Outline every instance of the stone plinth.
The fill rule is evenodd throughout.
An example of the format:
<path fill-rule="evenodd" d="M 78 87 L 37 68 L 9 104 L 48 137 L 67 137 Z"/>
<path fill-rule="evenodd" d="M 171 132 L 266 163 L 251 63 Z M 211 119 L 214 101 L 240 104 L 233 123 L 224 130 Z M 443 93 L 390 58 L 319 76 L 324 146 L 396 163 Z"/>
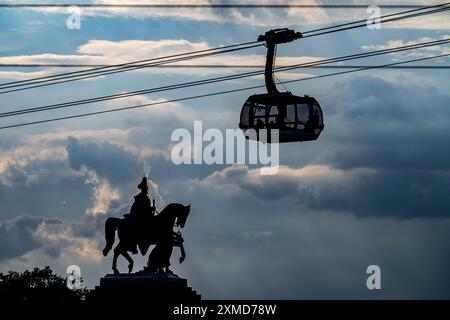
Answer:
<path fill-rule="evenodd" d="M 200 301 L 202 297 L 187 284 L 187 280 L 170 273 L 155 273 L 139 272 L 132 274 L 109 274 L 100 279 L 100 285 L 96 287 L 91 293 L 90 300 L 127 302 L 134 301 L 144 301 L 148 302 L 157 301 L 168 301 L 172 302 L 185 301 Z"/>

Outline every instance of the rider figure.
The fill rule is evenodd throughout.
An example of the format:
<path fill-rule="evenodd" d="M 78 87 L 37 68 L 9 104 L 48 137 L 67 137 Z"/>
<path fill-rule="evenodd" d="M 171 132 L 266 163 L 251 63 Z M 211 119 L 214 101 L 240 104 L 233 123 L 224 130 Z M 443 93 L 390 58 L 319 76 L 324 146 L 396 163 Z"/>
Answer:
<path fill-rule="evenodd" d="M 143 176 L 142 182 L 136 187 L 142 191 L 134 197 L 135 200 L 131 208 L 130 213 L 130 218 L 140 218 L 144 217 L 148 214 L 154 215 L 154 209 L 151 205 L 151 202 L 148 196 L 148 191 L 147 178 Z"/>
<path fill-rule="evenodd" d="M 155 207 L 151 205 L 151 202 L 148 196 L 148 191 L 147 178 L 143 177 L 142 182 L 136 187 L 142 191 L 138 195 L 134 196 L 134 202 L 132 206 L 128 215 L 125 215 L 130 221 L 132 225 L 135 232 L 136 237 L 134 242 L 131 246 L 130 250 L 133 254 L 137 254 L 137 242 L 139 241 L 139 237 L 142 231 L 140 230 L 139 226 L 142 225 L 143 220 L 149 218 L 154 217 L 155 213 Z"/>

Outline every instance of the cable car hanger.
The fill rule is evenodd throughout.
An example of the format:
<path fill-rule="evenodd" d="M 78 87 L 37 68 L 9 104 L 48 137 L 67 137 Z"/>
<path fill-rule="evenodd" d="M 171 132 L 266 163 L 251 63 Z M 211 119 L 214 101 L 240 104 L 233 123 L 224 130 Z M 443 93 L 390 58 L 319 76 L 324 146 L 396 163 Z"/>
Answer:
<path fill-rule="evenodd" d="M 239 127 L 243 130 L 248 139 L 272 143 L 272 129 L 278 130 L 278 143 L 305 141 L 312 141 L 318 138 L 324 127 L 322 110 L 319 104 L 315 98 L 305 95 L 304 97 L 296 96 L 289 92 L 280 92 L 277 88 L 274 79 L 274 66 L 276 55 L 276 48 L 278 44 L 292 42 L 302 37 L 301 33 L 287 28 L 273 29 L 258 37 L 258 41 L 266 41 L 267 52 L 265 68 L 265 82 L 267 94 L 256 94 L 249 97 L 244 104 L 241 111 Z M 256 135 L 252 134 L 256 131 Z"/>
<path fill-rule="evenodd" d="M 266 42 L 267 52 L 265 68 L 265 81 L 267 92 L 270 94 L 278 94 L 279 92 L 276 87 L 274 80 L 274 75 L 273 70 L 275 62 L 276 54 L 276 50 L 277 44 L 291 42 L 298 39 L 302 37 L 302 34 L 286 28 L 281 29 L 274 29 L 267 32 L 263 35 L 260 35 L 257 40 L 259 42 L 264 41 Z"/>

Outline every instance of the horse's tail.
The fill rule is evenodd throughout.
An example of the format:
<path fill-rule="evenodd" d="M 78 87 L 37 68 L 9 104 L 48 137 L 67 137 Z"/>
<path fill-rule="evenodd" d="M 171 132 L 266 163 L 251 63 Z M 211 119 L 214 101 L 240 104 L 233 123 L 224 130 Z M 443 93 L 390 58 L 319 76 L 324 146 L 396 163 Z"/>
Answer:
<path fill-rule="evenodd" d="M 111 217 L 106 220 L 105 225 L 105 235 L 106 245 L 104 249 L 103 250 L 103 255 L 106 256 L 112 248 L 113 245 L 115 241 L 115 234 L 121 220 L 120 218 L 115 218 Z"/>

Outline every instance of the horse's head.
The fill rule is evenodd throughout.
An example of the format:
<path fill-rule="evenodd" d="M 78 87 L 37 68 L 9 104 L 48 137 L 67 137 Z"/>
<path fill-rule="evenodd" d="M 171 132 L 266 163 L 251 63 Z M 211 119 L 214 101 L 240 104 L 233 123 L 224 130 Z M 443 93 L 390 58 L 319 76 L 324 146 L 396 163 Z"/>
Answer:
<path fill-rule="evenodd" d="M 176 226 L 182 228 L 184 228 L 187 218 L 190 212 L 190 205 L 186 206 L 183 205 L 182 208 L 181 212 L 178 215 L 176 221 Z"/>

